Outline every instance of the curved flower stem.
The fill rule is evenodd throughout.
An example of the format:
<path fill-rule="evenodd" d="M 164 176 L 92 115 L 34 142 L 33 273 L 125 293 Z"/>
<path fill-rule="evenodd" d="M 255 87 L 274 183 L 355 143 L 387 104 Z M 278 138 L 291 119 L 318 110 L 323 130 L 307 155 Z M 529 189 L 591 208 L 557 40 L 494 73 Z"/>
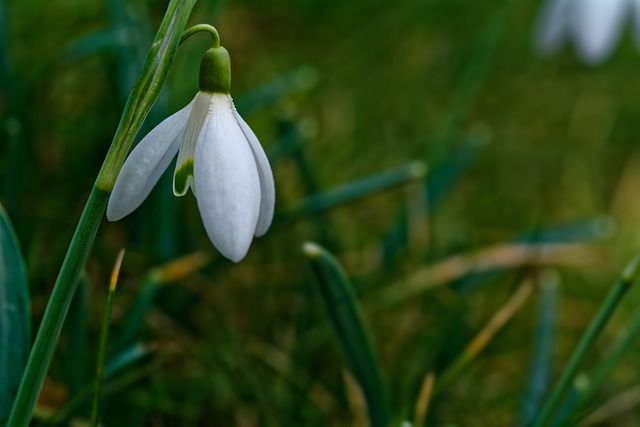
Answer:
<path fill-rule="evenodd" d="M 216 28 L 208 24 L 199 24 L 189 28 L 183 32 L 180 40 L 180 44 L 184 43 L 185 41 L 193 35 L 199 32 L 207 32 L 211 35 L 213 43 L 214 48 L 220 47 L 220 37 L 218 32 Z"/>
<path fill-rule="evenodd" d="M 76 288 L 79 275 L 88 256 L 106 208 L 108 199 L 118 174 L 134 139 L 157 97 L 165 81 L 180 41 L 180 36 L 195 4 L 196 0 L 170 0 L 167 10 L 152 45 L 144 67 L 129 97 L 111 145 L 88 199 L 72 239 L 55 284 L 32 348 L 16 397 L 7 426 L 12 427 L 25 427 L 29 425 L 36 402 L 55 349 L 58 338 Z"/>

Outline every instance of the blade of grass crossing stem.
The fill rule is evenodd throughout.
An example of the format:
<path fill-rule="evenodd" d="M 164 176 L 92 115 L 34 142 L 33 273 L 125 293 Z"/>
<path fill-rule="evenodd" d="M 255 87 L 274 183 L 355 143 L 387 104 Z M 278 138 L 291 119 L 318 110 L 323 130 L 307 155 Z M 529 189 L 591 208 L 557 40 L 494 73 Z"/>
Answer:
<path fill-rule="evenodd" d="M 311 215 L 331 208 L 375 193 L 414 180 L 423 178 L 426 173 L 426 166 L 421 162 L 413 162 L 409 164 L 387 171 L 308 197 L 286 211 L 283 215 L 285 219 L 290 221 L 307 215 Z"/>
<path fill-rule="evenodd" d="M 317 284 L 330 320 L 351 371 L 362 388 L 366 400 L 369 419 L 372 427 L 388 427 L 390 420 L 390 410 L 385 386 L 381 375 L 379 363 L 371 342 L 368 330 L 360 313 L 358 304 L 350 283 L 340 265 L 330 253 L 323 248 L 312 242 L 306 242 L 303 248 L 316 278 Z"/>
<path fill-rule="evenodd" d="M 555 410 L 570 387 L 587 354 L 615 311 L 633 283 L 636 279 L 640 269 L 640 253 L 638 253 L 625 268 L 620 278 L 609 292 L 596 315 L 589 325 L 552 391 L 533 425 L 535 427 L 543 427 L 548 424 Z"/>
<path fill-rule="evenodd" d="M 437 383 L 435 393 L 437 394 L 450 384 L 489 343 L 493 338 L 508 322 L 513 316 L 523 305 L 530 295 L 533 289 L 533 284 L 531 279 L 526 279 L 518 288 L 509 299 L 474 338 L 464 350 L 460 356 L 442 373 L 440 379 Z"/>
<path fill-rule="evenodd" d="M 0 425 L 4 425 L 9 415 L 20 380 L 27 361 L 30 342 L 30 318 L 28 285 L 25 266 L 18 241 L 5 210 L 0 204 Z"/>
<path fill-rule="evenodd" d="M 91 416 L 91 427 L 97 427 L 99 419 L 99 407 L 101 392 L 101 388 L 103 380 L 109 329 L 110 325 L 113 300 L 117 284 L 121 266 L 125 251 L 122 249 L 119 253 L 111 275 L 106 304 L 101 330 L 95 380 L 94 385 L 94 392 Z"/>
<path fill-rule="evenodd" d="M 552 352 L 556 323 L 557 297 L 559 286 L 558 274 L 553 271 L 542 272 L 539 280 L 540 284 L 540 291 L 533 354 L 527 382 L 527 387 L 522 402 L 519 417 L 519 426 L 528 426 L 532 422 L 539 410 L 550 379 Z"/>

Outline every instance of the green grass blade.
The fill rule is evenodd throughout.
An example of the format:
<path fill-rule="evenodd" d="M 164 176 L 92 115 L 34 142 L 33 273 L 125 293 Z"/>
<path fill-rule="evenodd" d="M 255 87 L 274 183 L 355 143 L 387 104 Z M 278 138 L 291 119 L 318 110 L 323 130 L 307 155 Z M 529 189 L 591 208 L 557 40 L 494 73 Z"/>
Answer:
<path fill-rule="evenodd" d="M 111 276 L 101 330 L 95 380 L 94 383 L 94 391 L 91 415 L 91 427 L 97 427 L 99 419 L 99 406 L 101 395 L 101 389 L 105 371 L 105 366 L 106 354 L 113 301 L 114 296 L 118 280 L 120 269 L 124 255 L 124 248 L 119 253 L 111 275 Z"/>
<path fill-rule="evenodd" d="M 640 254 L 637 254 L 629 263 L 626 267 L 617 283 L 613 286 L 599 310 L 586 331 L 563 371 L 561 376 L 535 421 L 533 427 L 541 427 L 546 426 L 549 422 L 560 402 L 570 387 L 583 362 L 589 351 L 599 336 L 631 286 L 636 279 L 640 269 Z"/>
<path fill-rule="evenodd" d="M 329 209 L 370 195 L 414 180 L 423 178 L 426 173 L 426 168 L 424 164 L 420 162 L 413 162 L 406 165 L 365 178 L 306 198 L 285 211 L 281 216 L 280 221 L 291 221 L 306 216 L 315 214 Z"/>
<path fill-rule="evenodd" d="M 540 293 L 535 334 L 535 341 L 532 360 L 527 382 L 527 386 L 521 406 L 519 425 L 526 426 L 532 422 L 540 408 L 541 403 L 548 386 L 551 369 L 551 362 L 553 346 L 553 339 L 555 335 L 558 288 L 558 282 L 556 274 L 550 272 L 540 278 Z"/>
<path fill-rule="evenodd" d="M 640 310 L 637 310 L 631 321 L 629 326 L 622 332 L 607 352 L 602 360 L 596 367 L 593 372 L 589 377 L 588 387 L 578 389 L 574 387 L 574 397 L 571 408 L 568 412 L 557 424 L 562 426 L 567 425 L 577 425 L 581 419 L 587 416 L 589 412 L 584 410 L 590 404 L 592 399 L 604 383 L 617 363 L 637 341 L 638 336 L 640 333 Z M 571 423 L 566 424 L 572 414 Z"/>
<path fill-rule="evenodd" d="M 30 343 L 30 315 L 28 286 L 25 267 L 19 244 L 7 214 L 0 205 L 0 420 L 8 418 L 22 374 L 26 364 Z"/>
<path fill-rule="evenodd" d="M 533 284 L 531 279 L 526 279 L 517 289 L 502 307 L 494 314 L 490 320 L 480 331 L 466 347 L 463 351 L 442 374 L 436 383 L 435 394 L 438 394 L 448 386 L 472 363 L 494 338 L 499 331 L 504 327 L 523 306 L 533 291 Z"/>
<path fill-rule="evenodd" d="M 331 322 L 350 369 L 362 388 L 366 401 L 371 427 L 385 427 L 389 425 L 390 419 L 390 410 L 385 386 L 381 374 L 378 360 L 371 343 L 369 333 L 359 310 L 359 306 L 351 286 L 342 268 L 333 256 L 323 248 L 314 243 L 309 242 L 304 245 L 304 252 L 308 259 L 317 281 L 318 287 Z"/>

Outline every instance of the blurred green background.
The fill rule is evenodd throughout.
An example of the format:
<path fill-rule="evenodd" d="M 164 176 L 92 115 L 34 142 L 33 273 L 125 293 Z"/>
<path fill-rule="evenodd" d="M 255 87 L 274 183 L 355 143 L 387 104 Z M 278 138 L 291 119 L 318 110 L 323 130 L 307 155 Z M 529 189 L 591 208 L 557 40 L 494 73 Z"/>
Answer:
<path fill-rule="evenodd" d="M 362 425 L 362 398 L 345 377 L 346 368 L 317 295 L 301 248 L 304 241 L 315 240 L 335 253 L 355 285 L 380 358 L 396 420 L 411 419 L 427 374 L 444 372 L 526 278 L 547 284 L 547 301 L 537 286 L 521 308 L 464 370 L 431 397 L 427 425 L 510 426 L 526 418 L 532 381 L 556 376 L 623 265 L 640 243 L 640 151 L 638 145 L 640 56 L 629 33 L 608 61 L 597 67 L 584 66 L 568 48 L 551 58 L 539 58 L 530 43 L 539 1 L 403 0 L 398 1 L 254 0 L 227 2 L 200 0 L 189 22 L 216 25 L 233 61 L 232 96 L 271 158 L 277 186 L 276 221 L 268 235 L 255 241 L 246 259 L 237 265 L 221 258 L 207 239 L 192 195 L 175 200 L 167 174 L 139 211 L 117 223 L 104 222 L 87 266 L 85 297 L 75 304 L 39 404 L 39 421 L 65 408 L 91 378 L 110 269 L 120 248 L 127 248 L 113 313 L 112 354 L 133 310 L 145 295 L 151 295 L 133 337 L 141 353 L 110 378 L 103 406 L 103 425 L 140 426 L 169 425 L 217 426 Z M 40 318 L 74 228 L 118 122 L 123 107 L 166 6 L 166 1 L 114 0 L 0 0 L 0 200 L 11 217 L 24 250 L 31 290 L 34 323 Z M 516 242 L 556 245 L 559 251 L 480 274 L 452 264 L 453 274 L 439 281 L 443 286 L 392 301 L 387 296 L 425 268 L 458 259 L 453 257 Z M 145 131 L 191 100 L 197 89 L 197 66 L 209 40 L 199 35 L 180 48 L 167 84 L 146 123 Z M 310 196 L 400 167 L 410 168 L 423 161 L 429 169 L 427 180 L 401 178 L 382 191 L 325 208 Z M 638 384 L 640 377 L 634 357 L 625 357 L 599 391 L 602 402 Z M 640 295 L 634 290 L 587 360 L 594 364 L 632 317 Z M 198 251 L 185 268 L 146 294 L 142 285 L 151 269 Z M 640 421 L 638 392 L 628 409 L 612 413 L 598 425 L 636 426 Z M 57 421 L 60 426 L 86 419 L 86 403 L 80 402 Z M 550 347 L 539 354 L 539 324 L 546 314 Z M 530 371 L 540 361 L 543 371 Z"/>

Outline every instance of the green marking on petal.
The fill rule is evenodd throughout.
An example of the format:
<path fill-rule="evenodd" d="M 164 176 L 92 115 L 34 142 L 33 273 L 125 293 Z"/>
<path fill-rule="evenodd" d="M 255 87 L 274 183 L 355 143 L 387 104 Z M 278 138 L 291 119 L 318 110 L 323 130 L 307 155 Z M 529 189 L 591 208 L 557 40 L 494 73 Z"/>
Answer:
<path fill-rule="evenodd" d="M 185 159 L 180 166 L 176 168 L 174 175 L 174 194 L 177 196 L 181 196 L 185 195 L 189 186 L 189 181 L 193 179 L 194 167 L 193 157 L 189 158 Z"/>

